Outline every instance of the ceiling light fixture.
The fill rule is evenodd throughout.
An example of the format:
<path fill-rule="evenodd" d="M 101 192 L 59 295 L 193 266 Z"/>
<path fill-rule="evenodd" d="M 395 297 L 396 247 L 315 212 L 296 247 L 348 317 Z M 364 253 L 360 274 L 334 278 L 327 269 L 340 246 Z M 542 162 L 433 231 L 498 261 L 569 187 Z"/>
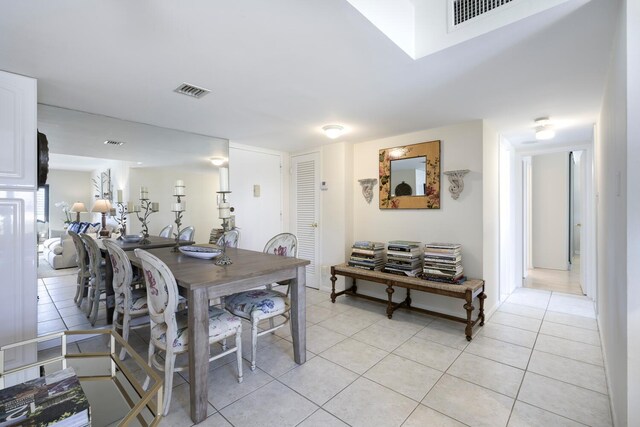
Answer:
<path fill-rule="evenodd" d="M 334 125 L 326 125 L 322 127 L 322 129 L 327 137 L 331 139 L 335 139 L 342 135 L 345 130 L 344 126 L 332 124 Z"/>
<path fill-rule="evenodd" d="M 535 120 L 535 135 L 537 140 L 547 140 L 551 139 L 555 136 L 555 132 L 554 128 L 550 123 L 550 121 L 548 117 L 544 118 L 540 118 Z"/>
<path fill-rule="evenodd" d="M 215 166 L 221 166 L 227 162 L 227 159 L 223 157 L 214 157 L 210 158 L 211 163 Z"/>

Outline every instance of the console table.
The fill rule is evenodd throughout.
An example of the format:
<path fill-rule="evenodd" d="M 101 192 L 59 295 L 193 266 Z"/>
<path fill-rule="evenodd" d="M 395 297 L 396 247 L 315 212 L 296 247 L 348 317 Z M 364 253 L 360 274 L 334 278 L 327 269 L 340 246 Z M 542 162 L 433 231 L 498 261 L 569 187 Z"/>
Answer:
<path fill-rule="evenodd" d="M 337 296 L 346 294 L 381 302 L 387 302 L 386 314 L 390 320 L 394 311 L 402 306 L 411 310 L 461 322 L 466 324 L 465 333 L 467 340 L 471 342 L 473 327 L 479 322 L 480 327 L 484 325 L 484 300 L 487 296 L 484 292 L 484 280 L 478 279 L 468 279 L 464 283 L 457 285 L 425 280 L 413 277 L 396 275 L 379 271 L 374 271 L 352 267 L 345 264 L 331 266 L 331 279 L 332 285 L 331 300 L 334 304 Z M 420 291 L 465 300 L 464 308 L 467 314 L 466 319 L 411 306 L 410 290 Z M 381 299 L 357 293 L 356 279 L 382 284 L 387 286 L 388 301 Z M 352 278 L 353 282 L 351 287 L 339 292 L 335 292 L 335 283 L 338 275 Z M 400 303 L 392 302 L 392 296 L 395 291 L 393 287 L 406 288 L 406 298 Z M 477 296 L 479 303 L 479 311 L 476 319 L 472 320 L 474 307 L 472 303 Z"/>

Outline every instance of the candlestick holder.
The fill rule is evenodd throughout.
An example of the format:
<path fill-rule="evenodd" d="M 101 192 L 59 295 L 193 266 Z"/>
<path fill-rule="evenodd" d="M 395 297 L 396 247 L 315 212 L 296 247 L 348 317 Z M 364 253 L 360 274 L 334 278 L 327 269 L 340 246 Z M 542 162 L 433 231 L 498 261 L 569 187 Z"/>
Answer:
<path fill-rule="evenodd" d="M 172 250 L 174 252 L 178 252 L 180 246 L 179 241 L 180 231 L 182 223 L 182 215 L 185 210 L 181 200 L 182 198 L 187 196 L 184 194 L 174 194 L 174 197 L 176 197 L 177 201 L 172 208 L 173 213 L 174 212 L 175 216 L 176 232 L 174 233 L 175 237 L 175 244 Z"/>
<path fill-rule="evenodd" d="M 117 217 L 115 215 L 115 220 L 119 226 L 120 231 L 120 235 L 117 240 L 123 240 L 123 238 L 126 234 L 126 226 L 128 210 L 126 204 L 122 202 L 116 202 Z"/>
<path fill-rule="evenodd" d="M 147 220 L 152 213 L 157 212 L 156 203 L 152 203 L 149 199 L 145 198 L 140 198 L 140 207 L 135 210 L 136 215 L 141 224 L 143 239 L 141 240 L 141 244 L 145 245 L 150 243 L 149 237 L 148 226 L 149 221 Z"/>
<path fill-rule="evenodd" d="M 222 221 L 223 235 L 230 230 L 229 221 L 233 207 L 232 209 L 227 201 L 227 194 L 232 193 L 229 191 L 219 191 L 219 204 L 218 202 L 219 217 Z M 216 257 L 214 263 L 220 266 L 224 266 L 232 264 L 232 260 L 230 258 L 226 253 L 226 241 L 223 237 L 222 251 L 221 255 Z"/>

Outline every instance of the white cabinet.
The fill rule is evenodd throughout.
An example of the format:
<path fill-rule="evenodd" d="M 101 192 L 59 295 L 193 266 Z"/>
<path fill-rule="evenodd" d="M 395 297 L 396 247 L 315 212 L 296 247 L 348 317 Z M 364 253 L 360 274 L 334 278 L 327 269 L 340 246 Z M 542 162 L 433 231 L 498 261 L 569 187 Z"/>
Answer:
<path fill-rule="evenodd" d="M 0 72 L 0 291 L 3 295 L 0 299 L 0 345 L 32 338 L 37 335 L 37 276 L 36 265 L 37 255 L 35 213 L 35 203 L 37 188 L 36 170 L 37 120 L 36 79 Z M 32 360 L 35 355 L 35 348 L 18 353 L 6 354 L 5 367 L 9 368 Z"/>

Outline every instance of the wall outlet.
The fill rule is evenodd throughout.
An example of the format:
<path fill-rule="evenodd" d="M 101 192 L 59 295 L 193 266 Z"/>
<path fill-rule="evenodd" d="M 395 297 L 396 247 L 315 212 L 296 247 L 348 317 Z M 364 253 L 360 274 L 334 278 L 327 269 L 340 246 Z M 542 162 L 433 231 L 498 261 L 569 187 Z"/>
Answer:
<path fill-rule="evenodd" d="M 257 185 L 257 184 L 253 186 L 253 193 L 254 197 L 260 197 L 260 185 Z"/>
<path fill-rule="evenodd" d="M 322 181 L 321 184 L 320 188 L 323 192 L 324 191 L 328 190 L 328 186 L 326 182 L 327 181 Z"/>

